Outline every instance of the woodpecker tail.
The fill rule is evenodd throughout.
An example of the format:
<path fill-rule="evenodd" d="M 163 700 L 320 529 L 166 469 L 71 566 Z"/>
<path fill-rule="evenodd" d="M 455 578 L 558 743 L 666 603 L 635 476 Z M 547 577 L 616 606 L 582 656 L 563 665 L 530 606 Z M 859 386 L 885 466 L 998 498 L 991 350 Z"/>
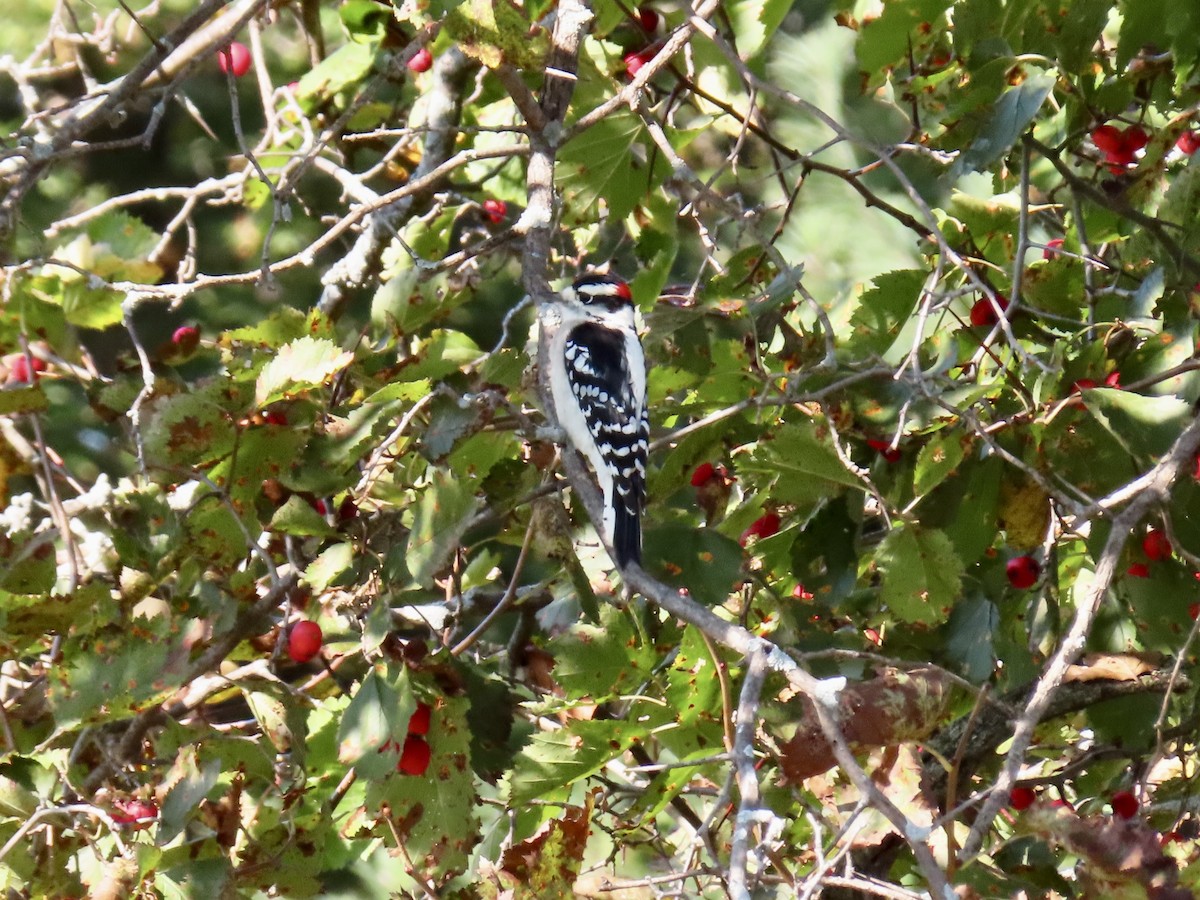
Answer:
<path fill-rule="evenodd" d="M 632 562 L 641 565 L 642 540 L 640 511 L 635 503 L 631 506 L 629 499 L 622 497 L 619 491 L 614 491 L 612 501 L 615 516 L 612 540 L 618 566 L 623 568 Z"/>

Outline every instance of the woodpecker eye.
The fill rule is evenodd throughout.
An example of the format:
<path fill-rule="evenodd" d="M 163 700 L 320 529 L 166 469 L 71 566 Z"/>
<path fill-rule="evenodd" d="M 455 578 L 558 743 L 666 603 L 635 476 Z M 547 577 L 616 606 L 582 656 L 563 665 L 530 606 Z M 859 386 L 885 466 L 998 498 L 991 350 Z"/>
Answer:
<path fill-rule="evenodd" d="M 631 291 L 627 283 L 613 276 L 590 274 L 577 279 L 573 285 L 574 292 L 583 303 L 597 303 L 609 306 L 618 306 L 624 303 L 632 303 L 632 296 Z"/>

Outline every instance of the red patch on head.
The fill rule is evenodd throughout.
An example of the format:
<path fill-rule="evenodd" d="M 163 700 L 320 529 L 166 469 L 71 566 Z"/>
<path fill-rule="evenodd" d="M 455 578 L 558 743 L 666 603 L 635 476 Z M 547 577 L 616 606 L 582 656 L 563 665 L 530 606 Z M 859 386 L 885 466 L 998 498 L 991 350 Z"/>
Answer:
<path fill-rule="evenodd" d="M 617 283 L 617 294 L 624 300 L 632 302 L 632 295 L 631 290 L 628 284 L 622 281 Z"/>

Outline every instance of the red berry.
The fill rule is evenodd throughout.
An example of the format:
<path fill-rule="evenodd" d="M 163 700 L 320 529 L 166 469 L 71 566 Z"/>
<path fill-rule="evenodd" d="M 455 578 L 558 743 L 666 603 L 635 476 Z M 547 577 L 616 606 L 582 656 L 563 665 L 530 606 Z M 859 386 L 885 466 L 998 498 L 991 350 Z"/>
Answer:
<path fill-rule="evenodd" d="M 1170 541 L 1164 531 L 1157 529 L 1152 529 L 1143 537 L 1142 547 L 1146 557 L 1152 561 L 1158 561 L 1169 559 L 1173 553 Z"/>
<path fill-rule="evenodd" d="M 1194 602 L 1189 605 L 1188 613 L 1189 611 L 1189 616 L 1193 621 L 1200 617 L 1200 602 Z"/>
<path fill-rule="evenodd" d="M 346 495 L 339 505 L 336 513 L 338 522 L 347 522 L 356 518 L 358 514 L 358 508 L 352 496 Z"/>
<path fill-rule="evenodd" d="M 507 215 L 507 205 L 505 201 L 494 199 L 489 199 L 484 201 L 482 205 L 483 213 L 483 217 L 492 224 L 501 224 L 505 219 Z"/>
<path fill-rule="evenodd" d="M 1096 388 L 1097 386 L 1096 382 L 1092 379 L 1088 378 L 1077 379 L 1073 384 L 1073 392 L 1080 393 L 1085 390 Z"/>
<path fill-rule="evenodd" d="M 200 337 L 200 333 L 198 329 L 192 326 L 181 326 L 175 330 L 172 336 L 172 342 L 182 353 L 190 353 L 194 351 L 199 343 Z"/>
<path fill-rule="evenodd" d="M 1150 573 L 1147 564 L 1138 562 L 1140 563 L 1131 564 L 1127 570 L 1127 574 L 1133 577 L 1144 578 L 1148 578 Z"/>
<path fill-rule="evenodd" d="M 45 361 L 35 356 L 31 357 L 32 363 L 23 354 L 14 358 L 10 367 L 10 380 L 19 383 L 27 383 L 37 380 L 37 373 L 45 371 L 47 367 Z M 31 376 L 31 366 L 32 368 L 32 379 Z"/>
<path fill-rule="evenodd" d="M 700 487 L 712 480 L 717 474 L 715 466 L 709 462 L 705 462 L 696 467 L 691 476 L 690 482 L 693 487 Z"/>
<path fill-rule="evenodd" d="M 1122 132 L 1114 126 L 1105 124 L 1098 127 L 1092 131 L 1091 138 L 1096 147 L 1106 154 L 1121 153 L 1123 142 Z"/>
<path fill-rule="evenodd" d="M 1136 797 L 1130 791 L 1121 791 L 1114 794 L 1111 799 L 1111 803 L 1114 815 L 1124 819 L 1131 819 L 1136 815 L 1139 809 L 1140 805 Z"/>
<path fill-rule="evenodd" d="M 1020 811 L 1029 808 L 1036 800 L 1036 794 L 1032 788 L 1019 786 L 1013 788 L 1010 793 L 1010 798 L 1009 805 L 1015 810 Z"/>
<path fill-rule="evenodd" d="M 1119 390 L 1121 389 L 1120 378 L 1120 374 L 1119 370 L 1115 370 L 1106 377 L 1104 383 L 1105 386 L 1110 388 Z"/>
<path fill-rule="evenodd" d="M 1058 257 L 1058 250 L 1064 246 L 1065 240 L 1062 238 L 1054 238 L 1047 242 L 1043 250 L 1043 259 L 1048 260 L 1053 259 Z"/>
<path fill-rule="evenodd" d="M 798 583 L 793 589 L 792 594 L 793 599 L 808 601 L 814 599 L 814 594 L 806 589 L 802 583 Z"/>
<path fill-rule="evenodd" d="M 651 46 L 638 51 L 628 53 L 623 57 L 627 76 L 631 78 L 635 77 L 642 67 L 648 62 L 656 56 L 658 50 L 658 46 Z"/>
<path fill-rule="evenodd" d="M 287 647 L 287 653 L 294 662 L 305 663 L 314 658 L 321 650 L 323 639 L 322 631 L 317 623 L 309 620 L 301 620 L 292 626 L 288 636 Z"/>
<path fill-rule="evenodd" d="M 657 29 L 659 21 L 659 14 L 647 5 L 643 5 L 638 7 L 636 12 L 639 24 L 643 30 L 649 33 L 653 32 Z"/>
<path fill-rule="evenodd" d="M 902 458 L 902 454 L 899 448 L 893 448 L 890 442 L 877 439 L 867 439 L 868 446 L 880 453 L 888 463 L 893 463 L 897 462 Z"/>
<path fill-rule="evenodd" d="M 1015 588 L 1023 590 L 1027 589 L 1035 584 L 1040 576 L 1040 566 L 1034 558 L 1028 555 L 1024 555 L 1010 559 L 1006 565 L 1006 575 L 1011 585 Z"/>
<path fill-rule="evenodd" d="M 1121 148 L 1126 154 L 1131 155 L 1137 151 L 1146 147 L 1150 139 L 1146 131 L 1137 125 L 1133 125 L 1122 134 L 1121 141 Z"/>
<path fill-rule="evenodd" d="M 278 426 L 284 426 L 288 425 L 286 414 L 280 411 L 268 411 L 262 415 L 263 423 Z"/>
<path fill-rule="evenodd" d="M 242 77 L 251 68 L 251 57 L 249 49 L 243 44 L 235 41 L 218 52 L 218 63 L 220 70 L 224 73 L 231 72 L 236 77 Z"/>
<path fill-rule="evenodd" d="M 419 736 L 428 734 L 430 727 L 432 710 L 430 706 L 423 702 L 418 702 L 416 709 L 410 718 L 407 730 L 409 735 L 415 735 Z"/>
<path fill-rule="evenodd" d="M 972 307 L 969 316 L 971 324 L 976 327 L 988 327 L 998 323 L 998 318 L 995 308 L 989 298 L 985 297 L 976 301 Z M 1006 310 L 1009 304 L 1007 298 L 1002 295 L 996 294 L 995 305 L 1002 311 Z"/>
<path fill-rule="evenodd" d="M 153 802 L 134 798 L 120 798 L 115 800 L 113 804 L 114 808 L 111 814 L 112 819 L 118 824 L 132 826 L 133 830 L 142 830 L 149 827 L 158 816 L 159 810 Z"/>
<path fill-rule="evenodd" d="M 422 737 L 410 734 L 405 740 L 397 767 L 397 771 L 407 775 L 421 775 L 425 773 L 431 761 L 431 751 L 429 745 Z"/>
<path fill-rule="evenodd" d="M 1183 132 L 1176 142 L 1176 147 L 1186 155 L 1190 156 L 1200 149 L 1200 133 L 1191 130 Z"/>
<path fill-rule="evenodd" d="M 763 539 L 778 533 L 781 523 L 781 517 L 775 513 L 766 513 L 751 524 L 742 534 L 740 540 L 741 546 L 745 547 L 752 537 Z"/>
<path fill-rule="evenodd" d="M 433 59 L 432 55 L 428 48 L 423 47 L 406 63 L 409 70 L 415 73 L 422 73 L 427 71 L 432 67 Z"/>

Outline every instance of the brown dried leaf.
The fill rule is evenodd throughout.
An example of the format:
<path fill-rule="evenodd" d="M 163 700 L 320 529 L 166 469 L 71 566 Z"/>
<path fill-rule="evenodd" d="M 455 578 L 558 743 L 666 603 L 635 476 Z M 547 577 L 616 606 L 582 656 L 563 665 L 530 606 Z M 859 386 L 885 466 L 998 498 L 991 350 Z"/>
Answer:
<path fill-rule="evenodd" d="M 847 687 L 841 694 L 839 708 L 843 732 L 852 749 L 857 750 L 894 745 L 924 739 L 935 729 L 946 714 L 951 696 L 951 685 L 946 675 L 934 668 L 927 667 L 904 672 L 893 670 L 876 679 Z M 836 763 L 832 750 L 823 734 L 811 702 L 805 698 L 793 704 L 800 724 L 794 736 L 780 744 L 780 761 L 785 781 L 794 783 L 832 768 Z"/>
<path fill-rule="evenodd" d="M 1156 671 L 1157 666 L 1137 654 L 1103 654 L 1095 653 L 1084 656 L 1083 663 L 1068 667 L 1064 680 L 1068 682 L 1084 682 L 1098 680 L 1132 681 L 1145 674 Z"/>

